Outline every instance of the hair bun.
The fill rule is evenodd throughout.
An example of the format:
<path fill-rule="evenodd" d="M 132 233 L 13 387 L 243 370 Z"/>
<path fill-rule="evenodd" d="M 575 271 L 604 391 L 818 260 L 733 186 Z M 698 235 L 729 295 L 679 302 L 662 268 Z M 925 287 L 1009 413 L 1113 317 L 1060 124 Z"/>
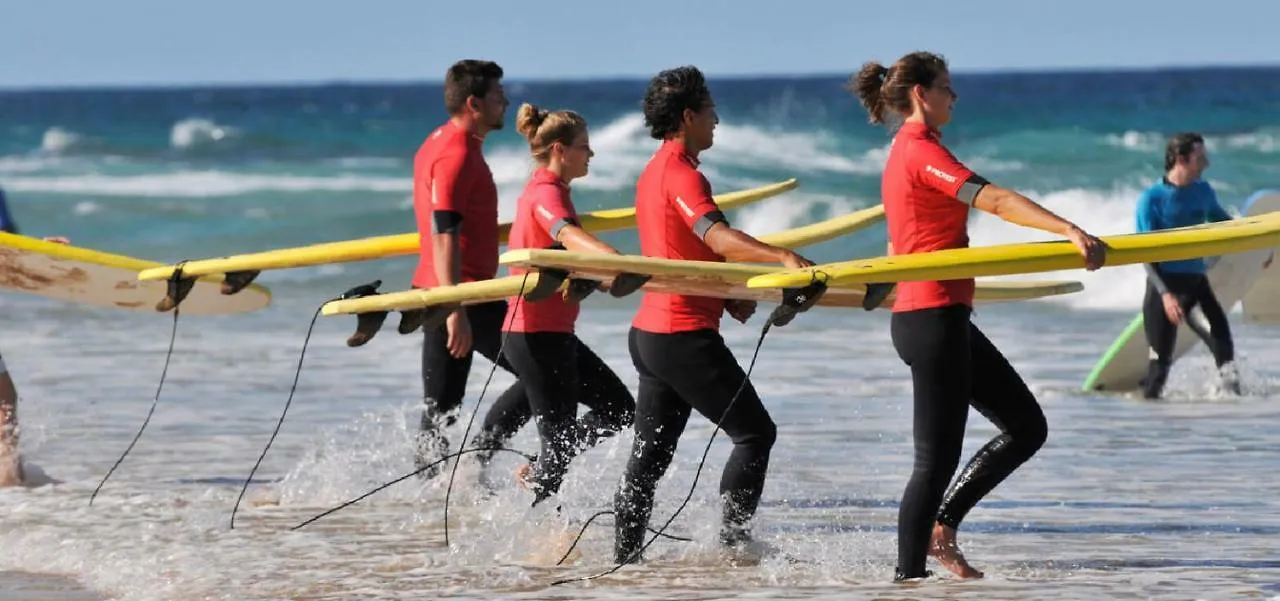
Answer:
<path fill-rule="evenodd" d="M 523 103 L 519 109 L 516 116 L 516 131 L 527 139 L 532 141 L 538 130 L 549 114 L 549 112 L 529 103 Z"/>

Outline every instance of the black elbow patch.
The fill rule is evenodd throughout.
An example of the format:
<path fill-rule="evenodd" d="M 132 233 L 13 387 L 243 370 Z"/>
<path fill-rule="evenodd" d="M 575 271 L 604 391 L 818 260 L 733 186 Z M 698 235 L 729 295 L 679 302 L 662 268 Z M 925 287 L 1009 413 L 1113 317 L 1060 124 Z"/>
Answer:
<path fill-rule="evenodd" d="M 433 234 L 446 234 L 444 233 L 456 234 L 459 232 L 462 221 L 462 217 L 460 213 L 455 211 L 438 210 L 433 212 Z"/>
<path fill-rule="evenodd" d="M 729 225 L 728 220 L 720 210 L 714 210 L 705 214 L 694 223 L 692 227 L 694 232 L 701 238 L 705 239 L 706 234 L 713 225 L 717 223 L 722 223 Z"/>
<path fill-rule="evenodd" d="M 976 199 L 979 191 L 990 182 L 976 173 L 973 174 L 962 184 L 957 193 L 957 199 L 967 204 L 972 205 Z"/>

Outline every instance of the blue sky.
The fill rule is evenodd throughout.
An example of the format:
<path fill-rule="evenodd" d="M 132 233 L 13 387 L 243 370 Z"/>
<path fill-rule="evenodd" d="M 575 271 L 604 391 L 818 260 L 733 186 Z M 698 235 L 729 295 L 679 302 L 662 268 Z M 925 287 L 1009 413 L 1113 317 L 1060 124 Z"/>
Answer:
<path fill-rule="evenodd" d="M 1280 63 L 1280 39 L 1273 30 L 1280 17 L 1278 0 L 1220 0 L 1210 3 L 1175 0 L 761 0 L 596 0 L 451 2 L 447 0 L 278 0 L 189 2 L 181 0 L 30 0 L 6 3 L 0 45 L 0 87 L 111 85 L 163 85 L 195 83 L 438 80 L 449 63 L 464 56 L 497 59 L 512 79 L 643 77 L 667 67 L 691 62 L 712 75 L 848 73 L 869 58 L 888 60 L 913 49 L 929 49 L 946 54 L 955 71 Z"/>

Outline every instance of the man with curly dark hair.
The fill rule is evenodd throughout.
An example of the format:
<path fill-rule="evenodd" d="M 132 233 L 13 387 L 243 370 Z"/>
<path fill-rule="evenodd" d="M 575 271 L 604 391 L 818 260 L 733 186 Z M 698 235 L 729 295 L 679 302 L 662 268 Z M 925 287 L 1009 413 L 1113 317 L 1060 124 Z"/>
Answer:
<path fill-rule="evenodd" d="M 747 525 L 755 513 L 762 491 L 776 428 L 753 387 L 718 331 L 724 311 L 743 323 L 755 312 L 755 302 L 645 291 L 629 335 L 629 350 L 639 374 L 634 447 L 620 488 L 616 494 L 615 557 L 620 564 L 638 559 L 651 510 L 656 484 L 670 464 L 680 436 L 693 409 L 717 423 L 735 444 L 724 468 L 719 489 L 724 503 L 720 541 L 731 548 L 750 542 Z M 699 154 L 712 146 L 718 116 L 703 74 L 696 67 L 686 66 L 660 72 L 649 84 L 643 103 L 644 118 L 653 138 L 663 142 L 640 176 L 636 194 L 637 227 L 642 255 L 667 259 L 777 263 L 793 269 L 814 264 L 790 250 L 765 244 L 731 226 L 714 201 L 709 181 L 698 171 Z"/>

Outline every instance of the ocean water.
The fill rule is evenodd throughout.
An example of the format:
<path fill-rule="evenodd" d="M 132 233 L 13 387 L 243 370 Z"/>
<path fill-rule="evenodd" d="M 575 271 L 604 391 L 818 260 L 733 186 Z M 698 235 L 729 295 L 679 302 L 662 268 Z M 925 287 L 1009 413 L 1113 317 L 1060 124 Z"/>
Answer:
<path fill-rule="evenodd" d="M 173 322 L 168 315 L 108 311 L 12 293 L 0 296 L 0 348 L 20 390 L 24 454 L 35 485 L 0 493 L 0 599 L 399 599 L 741 598 L 1280 599 L 1280 507 L 1276 465 L 1277 329 L 1231 317 L 1246 389 L 1242 397 L 1218 393 L 1210 356 L 1201 346 L 1176 365 L 1166 402 L 1078 392 L 1087 371 L 1139 308 L 1143 286 L 1140 266 L 1026 277 L 1080 280 L 1084 292 L 1042 301 L 981 307 L 975 318 L 1037 393 L 1051 424 L 1046 447 L 974 510 L 961 529 L 961 545 L 987 579 L 892 585 L 897 503 L 911 466 L 910 377 L 890 344 L 885 312 L 815 310 L 768 334 L 751 376 L 780 428 L 756 533 L 777 552 L 731 566 L 715 551 L 716 483 L 730 444 L 718 435 L 690 502 L 669 530 L 693 542 L 657 541 L 648 562 L 584 584 L 549 584 L 611 567 L 611 517 L 593 521 L 569 566 L 555 566 L 564 539 L 609 503 L 632 440 L 628 431 L 577 459 L 563 490 L 561 516 L 534 509 L 510 476 L 518 461 L 499 455 L 486 490 L 473 463 L 462 461 L 449 505 L 449 546 L 444 545 L 444 478 L 407 480 L 299 529 L 293 526 L 414 469 L 407 450 L 418 410 L 420 338 L 386 330 L 364 348 L 345 347 L 352 320 L 322 317 L 316 322 L 290 412 L 230 528 L 231 509 L 288 396 L 312 314 L 326 299 L 354 285 L 381 278 L 384 291 L 406 288 L 414 258 L 263 273 L 275 302 L 254 315 L 179 319 L 175 347 L 155 416 L 135 448 L 89 506 L 89 496 L 134 436 L 156 393 Z M 444 118 L 438 84 L 0 92 L 0 183 L 25 234 L 69 236 L 77 245 L 167 261 L 412 231 L 411 159 L 422 138 Z M 943 138 L 959 158 L 996 183 L 1016 188 L 1096 234 L 1129 233 L 1137 193 L 1160 177 L 1164 137 L 1182 129 L 1205 133 L 1213 165 L 1206 174 L 1226 206 L 1237 207 L 1255 190 L 1280 185 L 1280 68 L 955 76 L 960 102 Z M 798 226 L 875 203 L 889 132 L 871 126 L 838 77 L 712 81 L 722 120 L 702 166 L 718 192 L 798 177 L 799 189 L 729 214 L 735 224 L 755 234 Z M 485 144 L 507 219 L 531 166 L 510 119 L 521 101 L 582 111 L 592 125 L 592 175 L 574 185 L 580 211 L 629 205 L 636 176 L 655 147 L 638 112 L 644 81 L 510 82 L 508 127 Z M 578 333 L 635 389 L 624 337 L 636 300 L 592 297 Z M 659 486 L 655 520 L 665 521 L 687 494 L 712 426 L 692 418 L 671 470 Z M 882 225 L 802 251 L 819 262 L 883 253 Z M 463 410 L 484 409 L 512 378 L 480 358 L 473 369 Z M 975 245 L 1051 238 L 977 214 L 969 222 Z M 746 365 L 768 306 L 746 325 L 725 319 L 724 335 Z M 964 451 L 974 452 L 996 430 L 974 411 Z M 605 234 L 612 244 L 635 251 L 634 231 Z M 537 439 L 528 427 L 511 444 L 532 453 Z"/>

